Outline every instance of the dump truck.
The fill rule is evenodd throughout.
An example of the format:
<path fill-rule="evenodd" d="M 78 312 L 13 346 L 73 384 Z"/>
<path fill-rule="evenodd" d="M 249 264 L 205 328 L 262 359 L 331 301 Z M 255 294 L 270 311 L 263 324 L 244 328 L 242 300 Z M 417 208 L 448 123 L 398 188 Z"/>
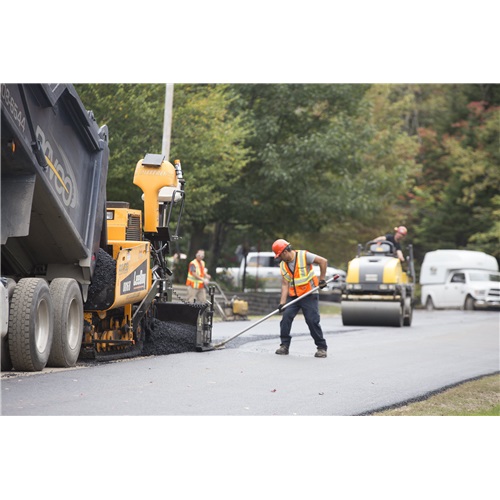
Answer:
<path fill-rule="evenodd" d="M 359 244 L 357 256 L 349 262 L 346 279 L 341 301 L 341 317 L 344 325 L 385 326 L 411 326 L 414 303 L 414 286 L 415 276 L 412 245 L 408 246 L 409 255 L 407 261 L 408 270 L 404 273 L 400 259 L 396 257 L 394 245 L 388 241 L 377 242 L 372 240 L 363 245 Z"/>
<path fill-rule="evenodd" d="M 195 328 L 195 342 L 200 349 L 211 343 L 211 320 L 209 303 L 199 306 L 172 302 L 172 286 L 166 261 L 172 241 L 177 238 L 185 198 L 182 166 L 178 160 L 172 164 L 161 155 L 148 154 L 136 163 L 133 181 L 144 193 L 144 223 L 141 210 L 132 210 L 126 202 L 108 202 L 106 196 L 109 151 L 107 125 L 99 126 L 92 112 L 85 108 L 73 86 L 69 84 L 1 84 L 1 271 L 0 288 L 1 362 L 2 370 L 41 371 L 45 366 L 72 367 L 80 357 L 103 359 L 133 356 L 141 353 L 152 321 L 185 323 Z M 175 226 L 175 232 L 171 235 L 170 226 Z"/>

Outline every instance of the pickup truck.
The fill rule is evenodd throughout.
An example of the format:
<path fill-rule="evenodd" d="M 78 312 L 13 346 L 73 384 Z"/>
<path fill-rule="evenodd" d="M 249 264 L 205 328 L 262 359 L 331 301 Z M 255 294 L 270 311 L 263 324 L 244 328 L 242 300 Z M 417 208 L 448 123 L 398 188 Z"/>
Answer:
<path fill-rule="evenodd" d="M 436 250 L 425 255 L 420 274 L 421 294 L 421 303 L 428 311 L 437 308 L 461 308 L 465 310 L 500 308 L 500 274 L 498 270 L 498 263 L 494 257 L 481 252 L 462 250 Z"/>
<path fill-rule="evenodd" d="M 248 252 L 246 260 L 242 259 L 240 266 L 236 267 L 224 268 L 220 267 L 216 269 L 217 275 L 227 281 L 233 286 L 242 289 L 243 287 L 243 277 L 245 276 L 245 291 L 258 289 L 268 291 L 280 291 L 282 280 L 279 261 L 275 259 L 273 252 Z M 336 274 L 340 275 L 340 279 L 328 285 L 333 289 L 340 289 L 345 282 L 346 272 L 340 269 L 332 267 L 328 267 L 327 274 L 327 279 Z M 319 276 L 319 266 L 315 265 L 316 270 Z"/>

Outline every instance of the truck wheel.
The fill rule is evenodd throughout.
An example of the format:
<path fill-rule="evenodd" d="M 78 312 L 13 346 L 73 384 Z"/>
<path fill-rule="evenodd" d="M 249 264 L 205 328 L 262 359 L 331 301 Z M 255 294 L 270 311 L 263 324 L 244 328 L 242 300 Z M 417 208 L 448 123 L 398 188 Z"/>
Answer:
<path fill-rule="evenodd" d="M 82 341 L 84 321 L 83 316 L 83 301 L 80 289 L 78 284 L 74 279 L 68 278 L 55 278 L 50 285 L 50 293 L 52 298 L 54 313 L 54 330 L 52 346 L 47 365 L 53 367 L 70 367 L 75 365 L 79 355 Z"/>
<path fill-rule="evenodd" d="M 8 340 L 8 334 L 1 340 L 1 360 L 0 367 L 1 371 L 9 371 L 13 368 L 12 362 L 9 351 Z M 8 299 L 9 303 L 10 303 L 16 284 L 15 280 L 8 278 L 7 281 Z"/>
<path fill-rule="evenodd" d="M 20 280 L 15 288 L 11 301 L 9 319 L 8 338 L 9 350 L 14 369 L 20 371 L 41 371 L 46 366 L 49 356 L 52 343 L 53 331 L 53 317 L 52 302 L 48 284 L 44 279 L 36 278 L 25 278 Z"/>
<path fill-rule="evenodd" d="M 432 298 L 429 296 L 428 295 L 425 305 L 425 307 L 427 311 L 433 311 L 435 308 Z"/>
<path fill-rule="evenodd" d="M 473 298 L 469 295 L 468 295 L 465 300 L 463 308 L 466 310 L 470 311 L 475 310 L 475 302 Z"/>

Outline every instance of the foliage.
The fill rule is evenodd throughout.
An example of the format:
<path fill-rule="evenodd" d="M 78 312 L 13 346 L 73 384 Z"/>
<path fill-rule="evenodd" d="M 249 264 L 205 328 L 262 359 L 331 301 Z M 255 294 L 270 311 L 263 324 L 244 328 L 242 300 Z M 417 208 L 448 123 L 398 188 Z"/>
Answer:
<path fill-rule="evenodd" d="M 245 249 L 268 250 L 276 236 L 290 239 L 296 248 L 303 247 L 327 257 L 332 265 L 345 267 L 356 251 L 356 244 L 387 232 L 400 223 L 409 226 L 408 243 L 414 243 L 416 261 L 423 259 L 424 252 L 438 248 L 465 248 L 481 250 L 500 258 L 500 147 L 500 85 L 494 84 L 356 84 L 269 84 L 205 85 L 175 84 L 170 157 L 181 159 L 186 180 L 186 205 L 176 250 L 187 253 L 189 261 L 197 248 L 206 248 L 208 268 L 235 263 L 234 249 L 241 244 Z M 76 86 L 85 106 L 93 111 L 99 124 L 108 124 L 110 135 L 108 199 L 129 201 L 134 208 L 141 208 L 140 191 L 132 182 L 135 165 L 147 152 L 160 153 L 163 127 L 165 84 L 86 84 Z"/>
<path fill-rule="evenodd" d="M 246 241 L 248 247 L 261 245 L 267 250 L 277 236 L 290 238 L 297 245 L 321 253 L 338 265 L 352 257 L 360 232 L 352 230 L 358 226 L 369 240 L 385 228 L 389 215 L 398 211 L 394 206 L 407 191 L 409 181 L 418 169 L 415 159 L 418 148 L 417 138 L 409 136 L 402 126 L 400 115 L 409 107 L 407 95 L 389 100 L 390 86 L 344 85 L 244 85 L 236 87 L 241 96 L 240 107 L 251 110 L 255 132 L 248 144 L 255 154 L 236 186 L 237 194 L 228 210 L 240 224 L 240 243 Z"/>
<path fill-rule="evenodd" d="M 230 105 L 236 97 L 233 90 L 226 85 L 175 85 L 171 151 L 175 157 L 181 158 L 186 181 L 186 206 L 184 226 L 188 228 L 190 239 L 190 248 L 186 249 L 189 255 L 194 255 L 197 249 L 206 246 L 207 241 L 204 234 L 206 227 L 226 218 L 225 200 L 232 195 L 233 187 L 240 177 L 241 171 L 246 164 L 249 151 L 244 142 L 252 131 L 245 120 L 245 113 L 235 114 L 229 112 Z M 208 267 L 214 267 L 211 261 Z"/>
<path fill-rule="evenodd" d="M 107 124 L 109 131 L 109 144 L 110 152 L 107 191 L 108 200 L 123 201 L 129 202 L 133 208 L 142 208 L 141 195 L 141 190 L 133 184 L 133 178 L 136 165 L 147 153 L 161 153 L 165 92 L 165 85 L 133 84 L 81 84 L 75 86 L 85 107 L 93 111 L 97 121 L 100 125 Z"/>
<path fill-rule="evenodd" d="M 180 158 L 186 180 L 186 206 L 181 225 L 181 233 L 187 237 L 189 248 L 182 249 L 190 255 L 207 243 L 204 235 L 205 227 L 225 217 L 222 201 L 230 195 L 232 186 L 246 163 L 247 150 L 243 143 L 250 130 L 245 124 L 245 114 L 234 115 L 227 111 L 235 95 L 227 85 L 174 85 L 174 106 L 172 122 L 171 158 Z M 140 189 L 132 183 L 136 164 L 147 153 L 160 153 L 162 148 L 165 90 L 165 85 L 97 84 L 75 85 L 84 105 L 93 111 L 99 123 L 108 125 L 110 138 L 110 156 L 107 188 L 108 199 L 129 201 L 133 208 L 142 208 Z M 176 251 L 180 251 L 178 241 Z"/>
<path fill-rule="evenodd" d="M 423 166 L 422 176 L 418 178 L 414 192 L 415 196 L 411 204 L 414 208 L 415 234 L 414 240 L 422 254 L 427 251 L 439 248 L 466 248 L 474 250 L 481 250 L 500 258 L 500 229 L 498 218 L 500 207 L 500 155 L 498 146 L 500 133 L 500 108 L 481 102 L 470 102 L 467 107 L 468 115 L 463 119 L 453 124 L 453 134 L 439 134 L 433 130 L 424 128 L 419 131 L 422 141 L 421 155 Z"/>

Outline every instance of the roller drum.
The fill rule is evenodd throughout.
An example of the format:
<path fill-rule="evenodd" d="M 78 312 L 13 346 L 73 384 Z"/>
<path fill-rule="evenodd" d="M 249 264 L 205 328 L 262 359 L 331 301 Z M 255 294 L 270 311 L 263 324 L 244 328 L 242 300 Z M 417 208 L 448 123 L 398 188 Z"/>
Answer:
<path fill-rule="evenodd" d="M 342 301 L 341 305 L 341 309 L 343 325 L 348 326 L 390 326 L 401 327 L 403 324 L 403 310 L 400 302 L 354 301 Z"/>

